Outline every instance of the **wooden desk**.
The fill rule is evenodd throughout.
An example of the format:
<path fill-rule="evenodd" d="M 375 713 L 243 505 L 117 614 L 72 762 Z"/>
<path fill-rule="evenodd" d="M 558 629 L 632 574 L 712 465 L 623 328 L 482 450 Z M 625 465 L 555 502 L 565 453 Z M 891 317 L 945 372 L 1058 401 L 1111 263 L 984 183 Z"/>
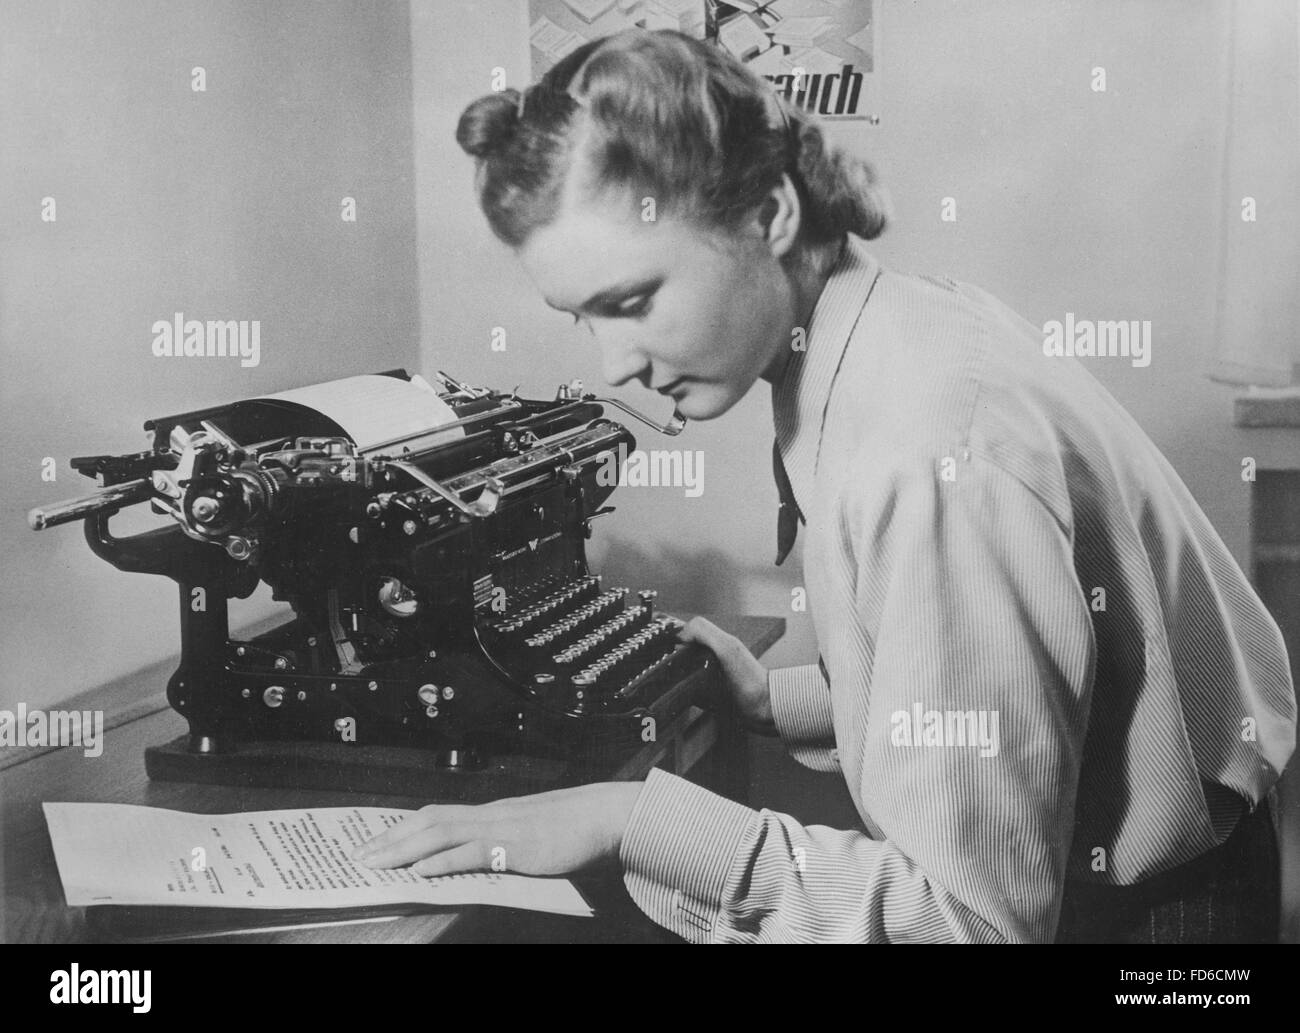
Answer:
<path fill-rule="evenodd" d="M 305 789 L 246 788 L 148 780 L 144 768 L 144 748 L 165 742 L 187 731 L 185 720 L 169 708 L 141 710 L 116 726 L 105 730 L 102 756 L 90 759 L 77 747 L 48 751 L 0 771 L 0 862 L 4 893 L 0 937 L 6 942 L 94 942 L 106 939 L 101 926 L 81 908 L 66 907 L 41 806 L 46 801 L 130 803 L 201 813 L 341 806 L 419 807 L 432 801 L 426 797 L 361 794 Z M 599 918 L 585 920 L 540 916 L 494 908 L 429 911 L 398 916 L 373 915 L 344 924 L 274 929 L 200 937 L 164 918 L 155 938 L 213 939 L 226 942 L 331 943 L 427 942 L 437 940 L 594 940 L 601 941 L 673 939 L 635 912 L 614 873 L 605 872 L 583 885 L 594 894 Z M 639 778 L 658 765 L 735 796 L 743 794 L 746 780 L 744 732 L 696 709 L 680 733 L 647 745 L 614 777 Z M 773 618 L 714 618 L 720 626 L 741 638 L 759 656 L 782 635 L 785 621 Z M 98 709 L 85 697 L 74 704 L 81 709 Z M 330 921 L 326 912 L 317 921 Z"/>

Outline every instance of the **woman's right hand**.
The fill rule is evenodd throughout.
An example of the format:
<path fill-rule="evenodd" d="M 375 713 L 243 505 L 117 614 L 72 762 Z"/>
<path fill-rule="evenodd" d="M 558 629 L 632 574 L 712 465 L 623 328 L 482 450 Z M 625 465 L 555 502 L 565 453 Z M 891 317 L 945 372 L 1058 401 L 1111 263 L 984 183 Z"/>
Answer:
<path fill-rule="evenodd" d="M 695 617 L 686 623 L 679 633 L 681 641 L 698 643 L 711 650 L 721 664 L 725 686 L 742 718 L 754 729 L 770 734 L 775 734 L 768 685 L 768 671 L 736 637 L 722 630 L 705 618 Z"/>

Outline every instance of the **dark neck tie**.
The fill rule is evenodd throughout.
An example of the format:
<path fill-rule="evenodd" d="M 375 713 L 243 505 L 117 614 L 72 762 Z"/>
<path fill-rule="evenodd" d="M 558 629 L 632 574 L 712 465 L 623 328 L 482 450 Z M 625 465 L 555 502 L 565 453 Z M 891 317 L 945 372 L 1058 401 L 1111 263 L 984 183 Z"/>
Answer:
<path fill-rule="evenodd" d="M 778 515 L 778 543 L 776 564 L 781 565 L 793 547 L 797 534 L 799 522 L 804 519 L 797 504 L 782 458 L 778 441 L 774 441 L 773 452 L 773 471 L 779 494 L 780 500 Z"/>

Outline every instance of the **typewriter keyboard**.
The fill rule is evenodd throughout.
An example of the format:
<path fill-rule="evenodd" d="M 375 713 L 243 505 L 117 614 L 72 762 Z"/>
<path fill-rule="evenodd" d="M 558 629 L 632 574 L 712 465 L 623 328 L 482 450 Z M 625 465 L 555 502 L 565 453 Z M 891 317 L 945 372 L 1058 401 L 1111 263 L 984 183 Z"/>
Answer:
<path fill-rule="evenodd" d="M 604 588 L 597 574 L 568 579 L 551 574 L 516 593 L 513 606 L 504 613 L 494 613 L 486 625 L 484 641 L 493 657 L 516 678 L 529 684 L 536 696 L 575 713 L 627 709 L 646 701 L 683 649 L 676 636 L 683 622 L 655 611 L 656 592 L 647 589 L 632 596 L 627 588 Z"/>

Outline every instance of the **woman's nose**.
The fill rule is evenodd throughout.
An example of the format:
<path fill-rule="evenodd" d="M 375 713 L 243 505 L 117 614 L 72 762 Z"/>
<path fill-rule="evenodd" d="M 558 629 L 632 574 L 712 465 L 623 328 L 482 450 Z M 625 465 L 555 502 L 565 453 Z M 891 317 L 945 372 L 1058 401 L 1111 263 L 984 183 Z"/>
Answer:
<path fill-rule="evenodd" d="M 618 339 L 617 335 L 607 334 L 602 335 L 597 329 L 602 358 L 602 371 L 605 381 L 612 387 L 616 387 L 635 379 L 644 379 L 650 370 L 650 362 L 647 356 L 630 342 Z"/>

